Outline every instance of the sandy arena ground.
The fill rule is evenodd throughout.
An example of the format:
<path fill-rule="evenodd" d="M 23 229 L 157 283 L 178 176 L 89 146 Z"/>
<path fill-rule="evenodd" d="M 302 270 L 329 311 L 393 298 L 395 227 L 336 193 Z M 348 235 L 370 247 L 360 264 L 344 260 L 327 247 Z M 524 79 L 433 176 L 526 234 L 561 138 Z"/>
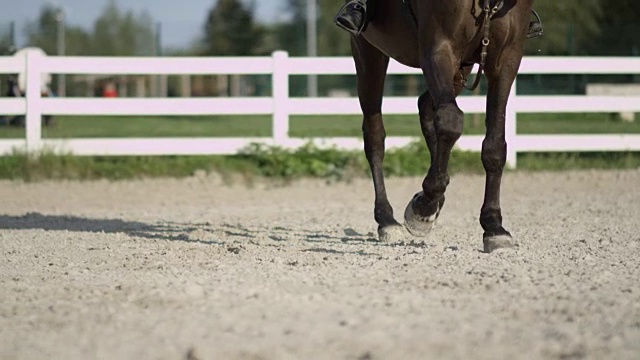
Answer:
<path fill-rule="evenodd" d="M 374 240 L 372 186 L 366 178 L 347 183 L 327 184 L 321 181 L 302 181 L 284 186 L 275 184 L 227 185 L 215 177 L 114 182 L 53 182 L 29 184 L 0 181 L 0 359 L 537 359 L 640 359 L 640 170 L 633 171 L 506 174 L 503 185 L 503 215 L 519 246 L 514 249 L 482 254 L 481 229 L 477 220 L 483 196 L 484 176 L 454 175 L 443 212 L 433 233 L 426 239 L 408 239 L 405 245 L 382 244 Z M 421 182 L 419 178 L 388 180 L 390 197 L 399 215 Z"/>

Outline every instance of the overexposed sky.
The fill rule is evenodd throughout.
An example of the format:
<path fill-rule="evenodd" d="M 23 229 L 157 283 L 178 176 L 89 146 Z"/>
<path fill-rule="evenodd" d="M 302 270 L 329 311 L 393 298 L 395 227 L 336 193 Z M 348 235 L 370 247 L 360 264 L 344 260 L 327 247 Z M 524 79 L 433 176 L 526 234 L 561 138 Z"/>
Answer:
<path fill-rule="evenodd" d="M 150 14 L 154 21 L 162 23 L 162 33 L 163 47 L 185 47 L 192 43 L 201 33 L 208 11 L 218 0 L 116 0 L 119 7 L 124 10 L 132 10 L 137 13 L 145 11 Z M 4 26 L 10 22 L 15 20 L 18 45 L 23 45 L 24 39 L 24 30 L 27 22 L 37 19 L 41 8 L 47 3 L 59 6 L 65 10 L 67 23 L 89 29 L 105 7 L 109 0 L 0 0 L 0 26 Z M 263 22 L 272 22 L 278 20 L 278 15 L 285 5 L 283 0 L 254 0 L 257 18 Z"/>

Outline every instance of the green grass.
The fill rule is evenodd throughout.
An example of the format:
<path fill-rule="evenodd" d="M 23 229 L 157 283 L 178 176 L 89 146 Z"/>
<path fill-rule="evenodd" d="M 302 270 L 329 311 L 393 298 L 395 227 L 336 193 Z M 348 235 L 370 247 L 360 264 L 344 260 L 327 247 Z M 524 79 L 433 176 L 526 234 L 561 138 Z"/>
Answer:
<path fill-rule="evenodd" d="M 518 133 L 523 134 L 582 134 L 599 133 L 603 134 L 622 133 L 640 133 L 640 121 L 629 123 L 622 122 L 616 114 L 612 115 L 600 113 L 578 114 L 522 114 L 518 116 Z M 331 117 L 307 116 L 307 117 L 293 117 L 290 131 L 292 136 L 303 137 L 311 133 L 321 136 L 361 136 L 361 116 L 337 116 Z M 420 128 L 417 116 L 397 115 L 386 115 L 385 120 L 385 127 L 389 136 L 420 136 Z M 484 116 L 476 116 L 468 113 L 465 117 L 464 133 L 476 135 L 485 133 Z"/>
<path fill-rule="evenodd" d="M 184 177 L 191 176 L 200 171 L 221 173 L 222 175 L 241 174 L 248 178 L 261 175 L 258 168 L 241 156 L 171 156 L 83 157 L 68 155 L 54 155 L 46 152 L 37 157 L 29 157 L 21 153 L 14 154 L 0 157 L 0 178 L 7 179 L 18 179 L 28 181 L 37 181 L 49 179 L 77 179 L 81 180 L 98 179 L 110 179 L 114 180 L 153 177 Z"/>
<path fill-rule="evenodd" d="M 343 180 L 355 177 L 369 176 L 369 169 L 364 154 L 360 151 L 319 150 L 309 145 L 295 151 L 290 151 L 278 148 L 254 145 L 241 154 L 233 156 L 169 156 L 147 157 L 79 157 L 68 155 L 54 155 L 45 153 L 35 159 L 19 153 L 7 156 L 0 157 L 0 178 L 33 181 L 48 179 L 94 179 L 105 178 L 115 180 L 148 177 L 179 177 L 190 176 L 200 171 L 208 172 L 217 172 L 231 179 L 231 174 L 240 175 L 247 179 L 265 177 L 284 180 L 305 177 L 313 177 L 331 180 Z M 384 167 L 387 176 L 410 176 L 426 174 L 428 157 L 425 146 L 419 142 L 406 148 L 387 152 Z M 455 151 L 452 155 L 451 172 L 482 172 L 479 154 Z"/>
<path fill-rule="evenodd" d="M 591 152 L 589 153 L 526 153 L 518 155 L 518 162 L 517 169 L 527 171 L 554 171 L 573 170 L 596 169 L 640 169 L 640 153 L 620 152 Z"/>
<path fill-rule="evenodd" d="M 81 157 L 44 154 L 35 159 L 18 153 L 0 158 L 0 178 L 33 181 L 45 179 L 124 179 L 144 177 L 185 177 L 201 171 L 218 172 L 224 175 L 241 174 L 246 178 L 261 177 L 289 179 L 307 176 L 338 180 L 369 175 L 369 168 L 362 151 L 346 152 L 334 150 L 320 150 L 308 146 L 293 152 L 277 148 L 255 146 L 236 156 L 185 156 L 131 157 Z M 55 126 L 43 129 L 44 138 L 131 137 L 205 137 L 216 136 L 269 137 L 271 133 L 271 120 L 269 116 L 153 117 L 70 117 L 60 116 Z M 522 114 L 518 120 L 518 133 L 535 134 L 640 133 L 640 121 L 626 123 L 609 114 Z M 518 154 L 518 170 L 546 170 L 632 168 L 640 168 L 640 153 L 551 153 L 547 154 Z M 292 137 L 331 136 L 361 136 L 361 120 L 359 116 L 307 116 L 292 118 L 290 133 Z M 423 140 L 406 148 L 387 152 L 384 165 L 387 176 L 423 176 L 428 167 L 428 155 Z M 417 116 L 386 116 L 385 123 L 388 136 L 420 136 Z M 483 172 L 479 154 L 454 151 L 450 164 L 451 172 Z M 465 134 L 484 134 L 483 118 L 466 115 Z M 24 129 L 0 127 L 0 138 L 24 138 Z"/>
<path fill-rule="evenodd" d="M 121 116 L 110 117 L 104 116 L 87 117 L 71 116 L 57 116 L 55 125 L 51 127 L 43 127 L 43 138 L 81 138 L 104 137 L 121 137 L 125 138 L 138 137 L 205 137 L 216 136 L 220 137 L 239 136 L 270 136 L 271 132 L 270 127 L 271 121 L 269 116 L 255 116 L 239 117 L 229 116 L 193 117 L 173 117 L 169 116 L 147 117 Z M 0 138 L 11 138 L 24 137 L 24 129 L 10 127 L 0 128 Z"/>
<path fill-rule="evenodd" d="M 79 157 L 68 155 L 53 155 L 45 153 L 36 158 L 17 153 L 12 155 L 0 157 L 0 178 L 33 181 L 49 179 L 78 179 L 82 180 L 103 178 L 115 180 L 148 177 L 185 177 L 201 172 L 216 172 L 231 180 L 236 180 L 240 176 L 247 180 L 262 177 L 285 180 L 306 177 L 322 178 L 332 181 L 369 176 L 369 169 L 363 153 L 359 151 L 320 150 L 308 145 L 296 151 L 292 151 L 255 145 L 241 154 L 233 156 L 169 156 L 147 157 Z M 573 153 L 569 154 L 523 154 L 518 156 L 518 171 L 640 168 L 640 153 Z M 417 142 L 407 147 L 387 152 L 384 167 L 386 176 L 425 176 L 428 165 L 428 156 L 423 142 Z M 484 173 L 479 153 L 453 151 L 450 163 L 450 173 Z"/>
<path fill-rule="evenodd" d="M 518 116 L 518 133 L 525 134 L 616 134 L 620 133 L 627 134 L 636 134 L 640 133 L 640 120 L 629 123 L 621 120 L 618 114 L 600 113 L 575 113 L 555 114 L 551 113 L 549 114 L 522 114 Z"/>
<path fill-rule="evenodd" d="M 49 138 L 133 137 L 269 137 L 271 133 L 271 116 L 260 116 L 156 117 L 94 117 L 58 116 L 54 127 L 43 128 L 43 137 Z M 541 134 L 640 133 L 640 121 L 626 123 L 618 120 L 617 115 L 597 113 L 595 114 L 523 114 L 518 116 L 518 132 L 524 134 Z M 295 116 L 291 118 L 290 135 L 294 137 L 306 137 L 361 136 L 361 116 Z M 386 115 L 385 125 L 388 136 L 420 136 L 420 129 L 417 116 Z M 484 134 L 484 118 L 468 114 L 465 119 L 465 134 Z M 24 130 L 11 127 L 0 127 L 0 138 L 24 138 Z"/>

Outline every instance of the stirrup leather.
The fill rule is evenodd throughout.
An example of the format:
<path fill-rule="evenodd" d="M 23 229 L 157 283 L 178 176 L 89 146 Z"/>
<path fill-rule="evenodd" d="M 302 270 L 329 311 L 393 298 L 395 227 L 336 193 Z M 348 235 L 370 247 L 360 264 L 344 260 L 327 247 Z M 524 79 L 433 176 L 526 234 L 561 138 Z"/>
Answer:
<path fill-rule="evenodd" d="M 344 5 L 338 12 L 334 19 L 334 23 L 341 28 L 356 36 L 360 35 L 361 32 L 364 31 L 368 22 L 366 17 L 367 15 L 367 7 L 366 3 L 361 0 L 351 0 Z M 347 12 L 347 10 L 351 5 L 355 11 L 360 11 L 362 14 L 362 21 L 358 28 L 354 29 L 347 26 L 338 20 Z"/>

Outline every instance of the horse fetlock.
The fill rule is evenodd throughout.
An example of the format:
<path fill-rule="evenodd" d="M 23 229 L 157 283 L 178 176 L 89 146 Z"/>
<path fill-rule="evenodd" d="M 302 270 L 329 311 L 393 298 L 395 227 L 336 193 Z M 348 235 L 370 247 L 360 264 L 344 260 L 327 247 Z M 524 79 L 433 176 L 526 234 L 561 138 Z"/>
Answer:
<path fill-rule="evenodd" d="M 421 217 L 428 218 L 437 213 L 439 213 L 439 211 L 442 207 L 444 203 L 444 194 L 433 196 L 428 195 L 424 191 L 420 191 L 414 195 L 412 199 L 409 204 L 412 206 L 413 210 L 416 215 Z"/>
<path fill-rule="evenodd" d="M 499 234 L 503 231 L 505 231 L 502 227 L 502 217 L 500 209 L 493 209 L 491 210 L 482 210 L 480 217 L 480 223 L 485 232 Z"/>
<path fill-rule="evenodd" d="M 374 214 L 374 218 L 377 223 L 382 227 L 391 226 L 400 226 L 400 225 L 395 219 L 393 215 L 393 213 L 379 213 L 375 212 Z"/>
<path fill-rule="evenodd" d="M 444 202 L 444 194 L 450 182 L 450 176 L 446 173 L 441 173 L 436 176 L 432 176 L 430 171 L 430 175 L 426 177 L 422 184 L 423 194 L 427 194 L 425 196 L 421 197 L 422 201 L 431 202 L 426 199 L 436 199 L 440 201 Z"/>
<path fill-rule="evenodd" d="M 376 200 L 374 207 L 374 217 L 378 223 L 383 225 L 390 221 L 395 222 L 393 214 L 394 213 L 393 208 L 386 198 L 383 200 Z"/>

